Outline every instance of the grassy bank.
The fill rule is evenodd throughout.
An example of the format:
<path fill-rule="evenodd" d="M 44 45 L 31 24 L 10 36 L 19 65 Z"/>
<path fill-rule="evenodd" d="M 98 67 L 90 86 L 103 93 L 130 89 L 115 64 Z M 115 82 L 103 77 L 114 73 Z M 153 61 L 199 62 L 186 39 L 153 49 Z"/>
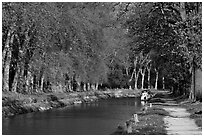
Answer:
<path fill-rule="evenodd" d="M 115 133 L 113 134 L 129 134 L 146 135 L 166 135 L 166 132 L 164 122 L 163 120 L 164 116 L 168 115 L 168 113 L 164 110 L 158 106 L 154 106 L 150 108 L 149 107 L 146 111 L 142 111 L 138 113 L 138 120 L 140 121 L 135 124 L 133 123 L 132 126 L 132 133 L 127 133 L 126 130 L 127 130 L 125 125 L 119 126 Z M 132 119 L 128 120 L 131 122 L 131 121 L 133 122 Z"/>
<path fill-rule="evenodd" d="M 3 117 L 5 117 L 14 116 L 14 115 L 27 113 L 39 111 L 45 111 L 50 109 L 55 108 L 63 107 L 75 104 L 76 103 L 87 103 L 91 102 L 96 101 L 99 99 L 115 98 L 128 97 L 135 97 L 139 95 L 137 91 L 125 89 L 119 89 L 121 90 L 117 90 L 97 91 L 82 92 L 54 93 L 43 93 L 29 94 L 9 93 L 3 93 L 2 96 L 2 113 Z"/>

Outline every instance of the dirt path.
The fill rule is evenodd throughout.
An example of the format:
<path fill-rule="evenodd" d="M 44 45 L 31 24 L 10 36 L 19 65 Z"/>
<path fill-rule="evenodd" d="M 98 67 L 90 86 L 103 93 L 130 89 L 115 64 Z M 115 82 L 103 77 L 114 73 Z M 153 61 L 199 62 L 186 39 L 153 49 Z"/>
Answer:
<path fill-rule="evenodd" d="M 166 116 L 164 119 L 164 121 L 167 127 L 166 126 L 167 134 L 170 135 L 202 135 L 202 129 L 196 126 L 195 121 L 189 117 L 190 115 L 190 113 L 185 110 L 187 109 L 183 108 L 174 106 L 164 106 L 166 107 L 162 107 L 168 112 L 169 112 L 170 116 Z"/>

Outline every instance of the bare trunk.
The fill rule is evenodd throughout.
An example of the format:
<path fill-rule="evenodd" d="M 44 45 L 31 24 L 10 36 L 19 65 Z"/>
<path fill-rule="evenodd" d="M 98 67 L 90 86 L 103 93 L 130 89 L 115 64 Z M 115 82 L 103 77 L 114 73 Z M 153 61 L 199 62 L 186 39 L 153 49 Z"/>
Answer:
<path fill-rule="evenodd" d="M 5 62 L 6 62 L 7 54 L 8 51 L 11 50 L 10 47 L 11 33 L 13 32 L 10 30 L 8 32 L 6 41 L 4 49 L 2 53 L 2 74 L 4 74 Z"/>
<path fill-rule="evenodd" d="M 68 80 L 68 84 L 67 82 L 68 86 L 68 90 L 69 92 L 72 91 L 71 80 Z"/>
<path fill-rule="evenodd" d="M 195 101 L 196 100 L 195 95 L 195 70 L 194 65 L 192 69 L 191 83 L 191 88 L 189 98 L 190 100 Z"/>
<path fill-rule="evenodd" d="M 81 90 L 81 82 L 78 82 L 77 80 L 77 86 L 76 90 L 79 91 Z"/>
<path fill-rule="evenodd" d="M 142 73 L 142 89 L 144 89 L 144 81 L 145 73 Z"/>
<path fill-rule="evenodd" d="M 98 90 L 98 81 L 95 85 L 95 89 Z"/>
<path fill-rule="evenodd" d="M 43 92 L 43 87 L 44 79 L 44 75 L 42 74 L 40 87 L 41 92 Z"/>
<path fill-rule="evenodd" d="M 151 70 L 152 69 L 148 68 L 148 89 L 152 88 L 151 87 L 151 85 L 150 76 Z"/>
<path fill-rule="evenodd" d="M 127 66 L 126 68 L 126 75 L 128 76 L 129 75 L 128 68 Z"/>
<path fill-rule="evenodd" d="M 87 83 L 87 90 L 90 91 L 90 83 Z"/>
<path fill-rule="evenodd" d="M 12 54 L 8 52 L 7 54 L 7 58 L 5 64 L 4 72 L 3 81 L 3 87 L 4 91 L 9 91 L 9 76 L 10 64 L 11 58 L 8 56 L 12 56 L 9 54 Z"/>
<path fill-rule="evenodd" d="M 34 84 L 34 78 L 32 74 L 30 77 L 30 92 L 33 92 Z"/>
<path fill-rule="evenodd" d="M 86 83 L 84 83 L 83 88 L 84 91 L 87 91 L 86 87 Z"/>
<path fill-rule="evenodd" d="M 95 85 L 93 84 L 91 84 L 91 89 L 94 90 L 95 90 Z"/>
<path fill-rule="evenodd" d="M 12 52 L 11 54 L 11 47 L 10 47 L 13 43 L 14 35 L 11 36 L 11 39 L 10 37 L 11 33 L 10 35 L 11 32 L 9 30 L 8 36 L 5 47 L 5 50 L 3 52 L 3 69 L 4 67 L 3 74 L 3 87 L 4 91 L 8 91 L 10 90 L 9 85 L 9 72 L 10 68 L 11 56 Z"/>
<path fill-rule="evenodd" d="M 25 92 L 23 91 L 25 90 L 24 87 L 25 80 L 24 77 L 24 67 L 22 66 L 20 66 L 18 67 L 19 71 L 19 75 L 17 81 L 18 81 L 17 85 L 17 89 L 19 89 L 19 93 Z"/>
<path fill-rule="evenodd" d="M 158 72 L 155 68 L 156 74 L 155 87 L 156 91 L 158 88 Z"/>
<path fill-rule="evenodd" d="M 163 89 L 165 89 L 165 80 L 163 76 L 162 81 L 163 85 Z"/>
<path fill-rule="evenodd" d="M 144 81 L 146 69 L 145 67 L 142 72 L 142 70 L 141 69 L 142 81 L 142 89 L 144 89 Z"/>
<path fill-rule="evenodd" d="M 30 92 L 31 84 L 30 86 L 31 81 L 31 77 L 32 77 L 31 73 L 28 69 L 26 80 L 25 88 L 26 92 Z"/>
<path fill-rule="evenodd" d="M 17 87 L 20 73 L 20 69 L 17 65 L 17 68 L 14 78 L 12 85 L 12 90 L 10 91 L 14 92 L 17 92 Z"/>
<path fill-rule="evenodd" d="M 136 74 L 136 70 L 135 73 L 135 89 L 137 90 L 138 89 L 137 86 L 139 75 L 139 74 L 141 70 L 141 68 Z"/>

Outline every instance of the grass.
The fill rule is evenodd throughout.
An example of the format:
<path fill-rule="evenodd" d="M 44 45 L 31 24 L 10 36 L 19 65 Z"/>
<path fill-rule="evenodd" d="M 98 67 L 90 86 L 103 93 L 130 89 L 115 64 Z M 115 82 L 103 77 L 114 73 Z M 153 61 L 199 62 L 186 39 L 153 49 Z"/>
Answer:
<path fill-rule="evenodd" d="M 166 133 L 165 126 L 163 120 L 163 116 L 156 114 L 156 112 L 152 111 L 153 113 L 150 115 L 145 115 L 141 116 L 140 114 L 139 118 L 139 122 L 134 126 L 133 127 L 133 134 L 142 135 L 165 135 Z"/>
<path fill-rule="evenodd" d="M 141 135 L 165 135 L 166 133 L 165 126 L 164 124 L 163 117 L 168 115 L 168 112 L 167 112 L 163 109 L 158 106 L 153 106 L 155 107 L 149 108 L 147 109 L 145 113 L 140 113 L 138 114 L 138 118 L 139 122 L 133 128 L 134 130 L 132 131 L 136 134 Z"/>
<path fill-rule="evenodd" d="M 139 122 L 135 124 L 133 124 L 132 129 L 133 130 L 131 134 L 142 135 L 165 135 L 167 134 L 165 128 L 165 124 L 163 120 L 164 116 L 167 116 L 168 114 L 168 112 L 167 112 L 163 109 L 158 106 L 153 106 L 155 107 L 149 108 L 144 112 L 139 112 L 138 114 L 138 118 Z M 125 127 L 119 126 L 120 130 L 119 128 L 114 134 L 128 134 L 125 131 Z"/>

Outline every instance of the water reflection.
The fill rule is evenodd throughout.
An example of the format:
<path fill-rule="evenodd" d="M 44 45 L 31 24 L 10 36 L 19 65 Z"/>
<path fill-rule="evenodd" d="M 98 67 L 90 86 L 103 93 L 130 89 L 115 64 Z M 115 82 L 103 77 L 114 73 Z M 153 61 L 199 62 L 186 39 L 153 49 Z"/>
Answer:
<path fill-rule="evenodd" d="M 140 100 L 133 98 L 130 99 L 126 98 L 119 99 L 99 100 L 98 102 L 77 104 L 72 106 L 61 109 L 55 109 L 44 112 L 39 112 L 16 116 L 8 119 L 4 119 L 2 124 L 3 134 L 25 134 L 29 135 L 36 134 L 43 134 L 41 135 L 47 134 L 47 135 L 51 134 L 56 135 L 56 134 L 61 135 L 87 135 L 91 134 L 96 135 L 105 135 L 113 133 L 118 125 L 123 123 L 133 115 L 136 111 L 140 110 L 141 106 Z"/>

